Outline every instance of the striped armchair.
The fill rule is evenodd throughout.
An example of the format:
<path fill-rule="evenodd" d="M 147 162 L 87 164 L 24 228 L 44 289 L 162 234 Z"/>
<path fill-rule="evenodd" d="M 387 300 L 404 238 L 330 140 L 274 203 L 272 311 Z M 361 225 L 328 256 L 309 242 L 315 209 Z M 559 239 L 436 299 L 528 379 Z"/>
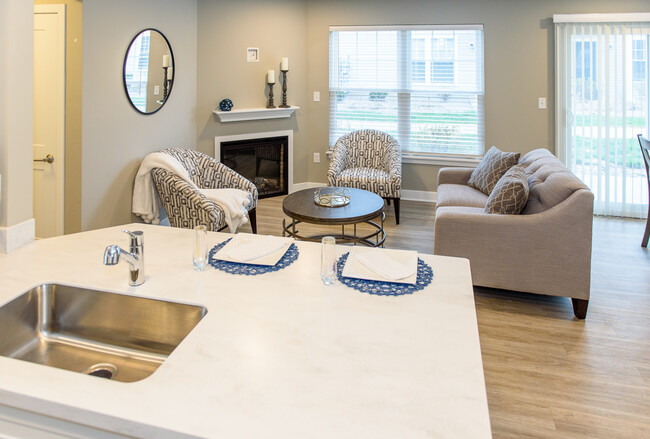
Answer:
<path fill-rule="evenodd" d="M 171 226 L 182 228 L 193 228 L 197 225 L 206 225 L 209 231 L 218 231 L 227 227 L 222 208 L 211 201 L 181 178 L 173 173 L 161 168 L 154 168 L 151 172 L 152 177 L 163 205 L 167 213 Z M 236 172 L 206 154 L 183 148 L 171 148 L 160 151 L 172 156 L 180 162 L 188 172 L 193 182 L 201 189 L 236 188 L 249 192 L 250 203 L 248 208 L 249 217 L 253 233 L 257 233 L 256 220 L 256 207 L 258 199 L 258 191 L 254 184 Z"/>
<path fill-rule="evenodd" d="M 338 139 L 334 147 L 328 173 L 328 185 L 333 186 L 358 188 L 373 192 L 387 200 L 388 205 L 392 199 L 394 201 L 396 223 L 399 224 L 399 211 L 401 192 L 401 150 L 397 141 L 389 134 L 376 130 L 366 129 L 351 132 Z"/>

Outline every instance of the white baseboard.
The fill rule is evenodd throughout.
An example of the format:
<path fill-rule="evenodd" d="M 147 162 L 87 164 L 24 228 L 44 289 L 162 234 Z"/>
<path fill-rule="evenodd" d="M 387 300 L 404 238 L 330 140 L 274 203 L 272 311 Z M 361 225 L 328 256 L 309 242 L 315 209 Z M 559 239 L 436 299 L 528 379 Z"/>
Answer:
<path fill-rule="evenodd" d="M 308 182 L 304 182 L 302 183 L 295 183 L 290 186 L 289 193 L 293 193 L 301 190 L 314 188 L 326 186 L 328 184 L 324 183 Z"/>
<path fill-rule="evenodd" d="M 401 193 L 402 193 L 401 200 L 435 203 L 436 201 L 436 192 L 424 191 L 410 190 L 406 190 L 402 189 Z M 288 193 L 293 193 L 301 190 L 320 187 L 326 186 L 326 183 L 306 182 L 301 183 L 292 184 Z"/>
<path fill-rule="evenodd" d="M 422 202 L 435 203 L 437 194 L 436 192 L 426 191 L 410 190 L 406 190 L 402 189 L 401 194 L 401 200 L 416 201 Z"/>
<path fill-rule="evenodd" d="M 14 250 L 32 242 L 35 240 L 35 222 L 34 218 L 31 218 L 15 225 L 8 227 L 0 227 L 0 253 L 8 253 Z"/>

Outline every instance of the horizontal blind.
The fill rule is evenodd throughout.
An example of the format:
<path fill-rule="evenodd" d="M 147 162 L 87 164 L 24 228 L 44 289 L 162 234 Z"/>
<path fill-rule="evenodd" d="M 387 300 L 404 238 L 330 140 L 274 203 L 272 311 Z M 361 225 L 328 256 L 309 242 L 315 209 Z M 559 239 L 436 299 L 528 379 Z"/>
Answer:
<path fill-rule="evenodd" d="M 480 155 L 484 152 L 483 67 L 483 34 L 481 25 L 459 26 L 416 26 L 398 27 L 392 26 L 351 28 L 339 27 L 330 28 L 330 144 L 334 144 L 339 137 L 353 130 L 367 128 L 379 129 L 396 137 L 405 152 L 424 153 L 444 153 L 468 155 Z"/>

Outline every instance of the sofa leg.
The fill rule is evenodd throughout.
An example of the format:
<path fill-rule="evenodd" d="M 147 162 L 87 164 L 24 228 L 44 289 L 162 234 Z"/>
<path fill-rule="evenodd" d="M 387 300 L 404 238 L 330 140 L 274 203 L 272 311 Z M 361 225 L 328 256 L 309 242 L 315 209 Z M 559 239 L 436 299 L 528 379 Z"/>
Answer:
<path fill-rule="evenodd" d="M 586 317 L 588 305 L 589 301 L 584 299 L 571 298 L 574 310 L 574 314 L 577 319 L 585 319 Z"/>
<path fill-rule="evenodd" d="M 256 208 L 252 208 L 248 213 L 249 215 L 250 225 L 251 223 L 252 232 L 257 235 L 256 213 Z"/>

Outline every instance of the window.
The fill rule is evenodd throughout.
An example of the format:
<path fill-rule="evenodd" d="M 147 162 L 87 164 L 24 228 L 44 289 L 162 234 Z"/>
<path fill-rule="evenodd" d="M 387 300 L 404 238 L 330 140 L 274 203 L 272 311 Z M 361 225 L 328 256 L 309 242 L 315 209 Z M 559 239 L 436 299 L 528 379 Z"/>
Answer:
<path fill-rule="evenodd" d="M 647 37 L 643 37 L 632 40 L 632 80 L 636 82 L 643 82 L 646 80 L 647 58 L 648 51 L 647 44 Z"/>
<path fill-rule="evenodd" d="M 580 34 L 575 42 L 575 69 L 576 93 L 582 96 L 587 100 L 594 100 L 598 99 L 597 88 L 597 72 L 596 68 L 597 54 L 597 43 L 594 41 L 585 41 L 584 36 Z"/>
<path fill-rule="evenodd" d="M 372 128 L 388 132 L 398 140 L 406 157 L 425 157 L 440 154 L 459 156 L 480 156 L 484 153 L 483 25 L 459 25 L 455 26 L 396 26 L 330 27 L 330 144 L 333 145 L 340 136 L 357 129 Z"/>

